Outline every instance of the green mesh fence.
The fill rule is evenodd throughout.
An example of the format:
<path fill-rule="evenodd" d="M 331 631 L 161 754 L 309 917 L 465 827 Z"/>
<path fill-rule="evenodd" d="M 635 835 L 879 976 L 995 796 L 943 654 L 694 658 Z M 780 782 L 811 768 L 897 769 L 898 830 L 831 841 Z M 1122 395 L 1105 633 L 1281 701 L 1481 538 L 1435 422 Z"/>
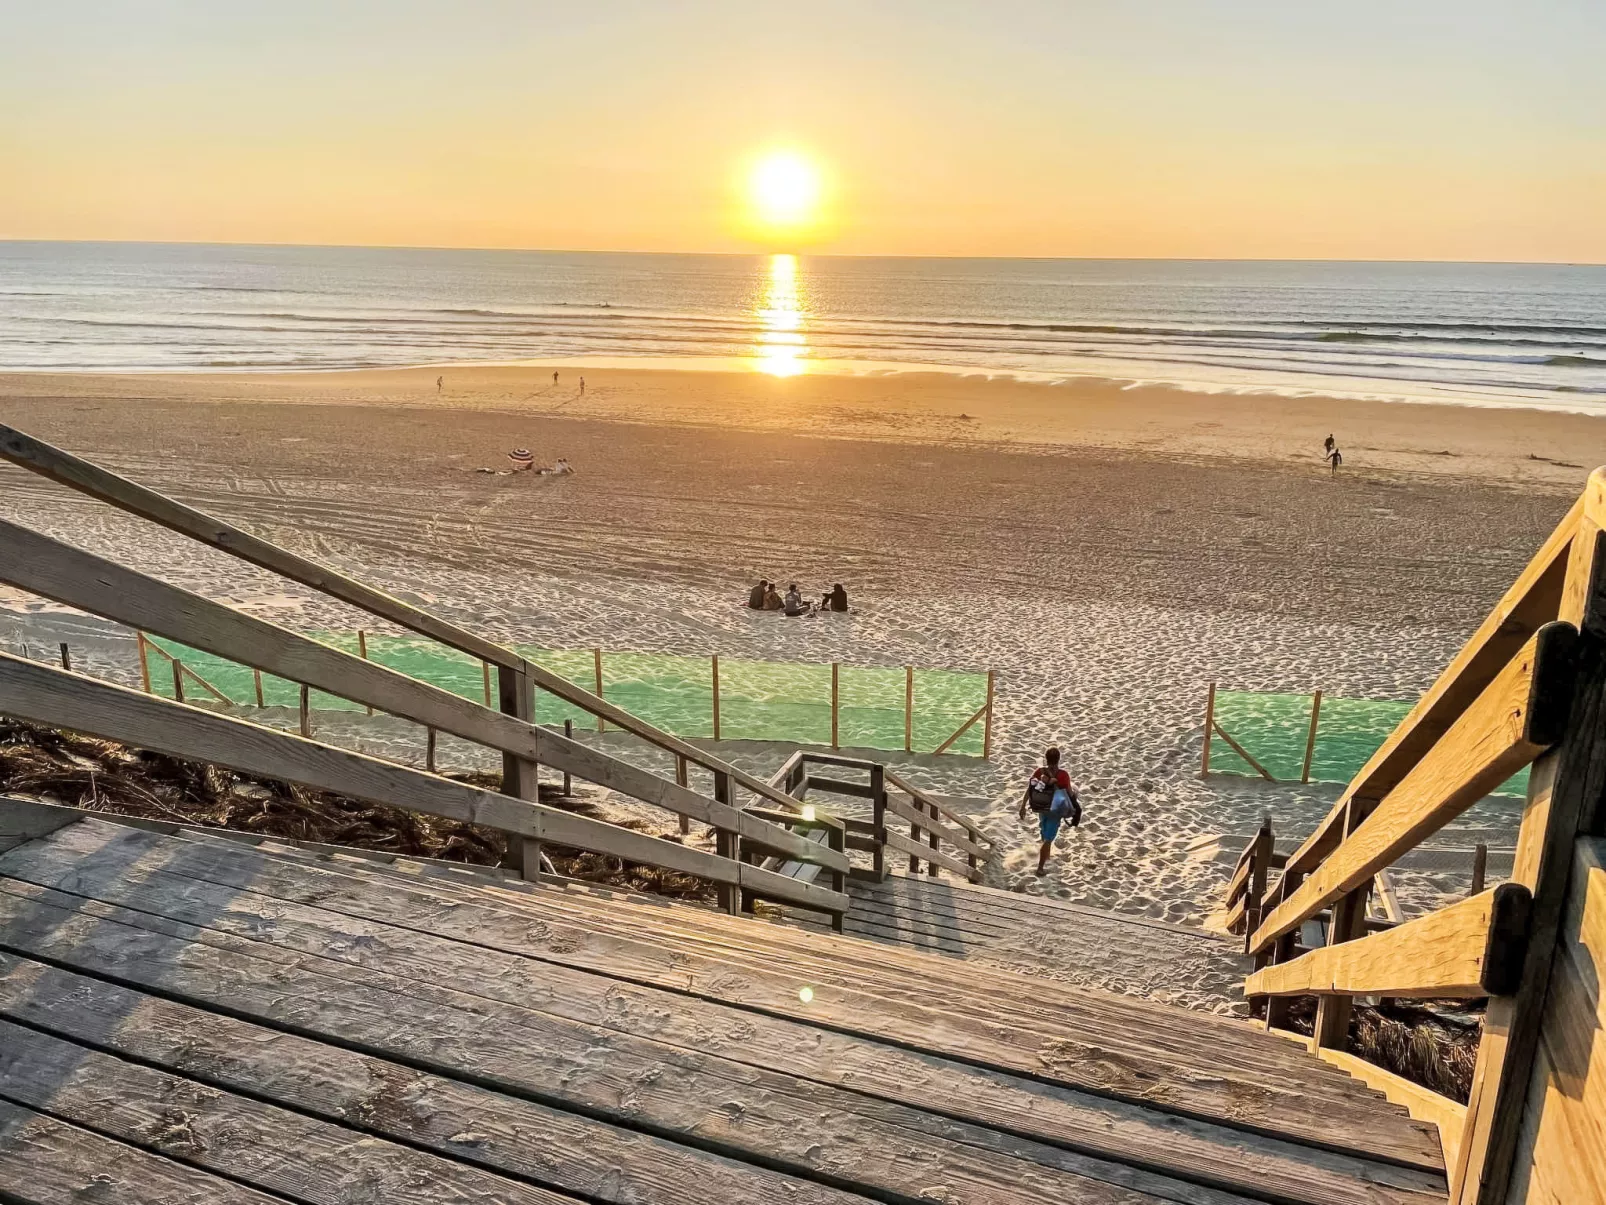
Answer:
<path fill-rule="evenodd" d="M 837 742 L 840 746 L 903 750 L 906 722 L 911 722 L 913 751 L 932 752 L 986 704 L 987 674 L 935 669 L 913 669 L 912 709 L 906 709 L 906 669 L 842 666 L 837 679 Z M 723 659 L 719 661 L 719 738 L 831 744 L 832 671 L 829 665 Z M 684 738 L 714 737 L 714 674 L 712 658 L 665 654 L 603 651 L 601 658 L 603 697 L 651 724 Z M 368 659 L 475 701 L 486 702 L 486 678 L 482 661 L 425 639 L 368 635 L 366 647 Z M 165 651 L 236 704 L 254 705 L 257 683 L 250 668 L 174 642 L 148 638 L 147 664 L 153 692 L 173 698 L 172 670 Z M 514 645 L 522 657 L 587 690 L 597 690 L 597 656 L 592 650 L 553 650 Z M 548 725 L 572 719 L 577 727 L 595 726 L 595 717 L 547 692 L 536 691 L 536 721 Z M 298 707 L 300 685 L 262 673 L 262 703 L 268 706 Z M 984 721 L 977 720 L 946 752 L 980 756 L 984 748 Z M 363 706 L 315 690 L 309 693 L 313 710 L 363 711 Z M 312 632 L 317 640 L 354 654 L 360 651 L 355 633 Z M 197 701 L 210 697 L 204 687 L 186 675 L 184 696 Z M 490 689 L 495 699 L 494 670 Z"/>
<path fill-rule="evenodd" d="M 1300 781 L 1308 741 L 1313 699 L 1311 695 L 1217 690 L 1215 697 L 1215 721 L 1278 781 Z M 1310 774 L 1311 781 L 1348 783 L 1411 709 L 1412 704 L 1390 701 L 1322 696 Z M 1211 733 L 1210 771 L 1258 777 L 1256 771 L 1217 734 Z M 1493 793 L 1522 796 L 1526 793 L 1528 772 L 1526 768 Z"/>

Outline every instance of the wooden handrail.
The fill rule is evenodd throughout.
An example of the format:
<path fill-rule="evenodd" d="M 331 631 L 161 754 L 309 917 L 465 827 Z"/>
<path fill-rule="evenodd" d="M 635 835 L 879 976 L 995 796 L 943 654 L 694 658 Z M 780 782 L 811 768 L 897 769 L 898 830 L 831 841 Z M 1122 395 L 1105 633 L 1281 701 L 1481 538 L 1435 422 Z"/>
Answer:
<path fill-rule="evenodd" d="M 771 825 L 607 754 L 445 690 L 75 548 L 0 519 L 0 580 L 49 598 L 323 690 L 593 782 L 698 821 L 764 841 L 798 858 L 845 871 L 847 858 Z"/>
<path fill-rule="evenodd" d="M 304 585 L 489 663 L 524 674 L 534 684 L 595 716 L 713 772 L 727 774 L 739 786 L 785 807 L 786 797 L 756 777 L 661 730 L 509 650 L 444 619 L 310 559 L 301 556 L 9 426 L 0 423 L 0 456 L 37 474 Z"/>
<path fill-rule="evenodd" d="M 989 851 L 954 830 L 889 794 L 886 803 L 887 809 L 910 823 L 929 836 L 935 835 L 965 853 L 985 858 Z"/>
<path fill-rule="evenodd" d="M 1577 631 L 1572 625 L 1556 622 L 1544 626 L 1481 692 L 1455 722 L 1330 856 L 1312 869 L 1301 885 L 1264 919 L 1249 941 L 1249 953 L 1259 953 L 1318 911 L 1365 884 L 1376 873 L 1501 784 L 1559 738 L 1569 698 Z"/>
<path fill-rule="evenodd" d="M 1572 540 L 1578 531 L 1585 501 L 1579 499 L 1447 668 L 1357 774 L 1321 824 L 1288 859 L 1286 871 L 1306 875 L 1342 840 L 1345 811 L 1351 799 L 1380 800 L 1405 777 L 1542 625 L 1557 618 Z"/>
<path fill-rule="evenodd" d="M 35 722 L 125 742 L 143 748 L 295 783 L 401 809 L 451 818 L 540 841 L 564 845 L 684 873 L 823 911 L 846 911 L 847 896 L 740 862 L 531 801 L 515 799 L 385 761 L 0 653 L 0 712 Z"/>
<path fill-rule="evenodd" d="M 921 789 L 913 786 L 896 773 L 888 769 L 885 776 L 887 783 L 929 807 L 934 808 L 943 816 L 959 825 L 968 831 L 973 839 L 981 843 L 990 844 L 975 823 L 967 817 L 944 804 Z"/>
<path fill-rule="evenodd" d="M 1428 998 L 1474 998 L 1511 993 L 1520 977 L 1531 896 L 1525 887 L 1510 883 L 1371 936 L 1314 950 L 1288 962 L 1265 967 L 1249 976 L 1244 989 L 1247 996 L 1339 993 Z"/>

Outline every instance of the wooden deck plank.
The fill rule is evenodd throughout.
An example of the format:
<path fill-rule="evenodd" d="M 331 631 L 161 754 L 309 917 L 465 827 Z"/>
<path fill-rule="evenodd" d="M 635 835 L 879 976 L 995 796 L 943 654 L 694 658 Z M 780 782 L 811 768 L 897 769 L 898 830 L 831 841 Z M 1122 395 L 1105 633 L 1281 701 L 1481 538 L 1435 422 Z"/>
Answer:
<path fill-rule="evenodd" d="M 337 1121 L 355 1117 L 371 1130 L 452 1155 L 469 1149 L 476 1161 L 605 1201 L 700 1205 L 710 1201 L 739 1201 L 762 1205 L 834 1205 L 849 1199 L 833 1190 L 530 1102 L 0 953 L 0 1014 L 223 1088 L 245 1091 Z M 1053 1135 L 1156 1170 L 1166 1164 L 1193 1168 L 1202 1183 L 1333 1205 L 1442 1202 L 1431 1176 L 1171 1118 L 1159 1118 L 1143 1110 L 896 1051 L 884 1051 L 879 1075 L 905 1086 L 905 1094 L 959 1100 L 971 1119 L 1030 1137 Z M 842 1038 L 822 1032 L 824 1059 L 834 1059 Z M 869 1081 L 858 1073 L 862 1057 L 843 1070 L 861 1092 Z"/>
<path fill-rule="evenodd" d="M 545 1016 L 411 980 L 365 971 L 372 986 L 322 974 L 320 957 L 285 955 L 269 943 L 239 939 L 225 950 L 217 933 L 6 880 L 0 898 L 0 922 L 8 948 L 124 983 L 154 988 L 172 998 L 306 1033 L 320 1034 L 378 1057 L 390 1057 L 534 1097 L 740 1158 L 748 1157 L 796 1175 L 915 1200 L 941 1187 L 952 1202 L 1185 1202 L 1191 1205 L 1237 1205 L 1243 1198 L 784 1076 Z"/>
<path fill-rule="evenodd" d="M 18 1205 L 224 1205 L 284 1205 L 283 1200 L 22 1107 L 0 1100 L 0 1195 Z"/>
<path fill-rule="evenodd" d="M 307 1205 L 348 1205 L 355 1196 L 396 1205 L 441 1205 L 471 1201 L 512 1205 L 578 1205 L 577 1198 L 506 1178 L 466 1163 L 375 1138 L 361 1130 L 333 1124 L 121 1059 L 6 1021 L 0 1021 L 0 1096 L 122 1141 Z"/>
<path fill-rule="evenodd" d="M 955 998 L 954 976 L 966 966 L 943 960 L 937 968 L 950 976 L 935 996 L 927 982 L 901 992 L 873 982 L 845 990 L 832 987 L 832 967 L 816 965 L 750 972 L 726 959 L 694 957 L 689 938 L 675 931 L 675 950 L 660 941 L 635 941 L 558 923 L 554 912 L 573 901 L 558 896 L 546 910 L 533 913 L 539 924 L 467 900 L 449 908 L 425 892 L 374 894 L 362 879 L 337 879 L 320 867 L 288 867 L 247 850 L 210 844 L 174 864 L 186 876 L 298 899 L 384 923 L 401 924 L 506 951 L 544 958 L 638 982 L 743 1002 L 810 1022 L 825 1019 L 873 1037 L 889 1032 L 906 1045 L 936 1049 L 1002 1069 L 1047 1076 L 1072 1087 L 1122 1094 L 1153 1104 L 1175 1105 L 1209 1119 L 1210 1101 L 1236 1124 L 1254 1124 L 1247 1102 L 1257 1100 L 1279 1128 L 1302 1117 L 1315 1130 L 1332 1110 L 1304 1099 L 1321 1067 L 1244 1026 L 1208 1017 L 1260 1061 L 1236 1077 L 1223 1067 L 1223 1043 L 1189 1052 L 1172 1032 L 1143 1027 L 1138 1040 L 1125 1040 L 1114 1028 L 1143 1002 L 1094 996 L 1102 1011 L 1059 1026 L 1046 1021 L 1035 981 L 1012 984 L 994 972 L 982 979 L 988 987 L 967 1012 Z M 0 858 L 0 869 L 49 885 L 73 883 L 82 874 L 73 856 L 52 857 L 46 850 L 57 845 L 86 854 L 100 850 L 108 866 L 94 880 L 100 893 L 129 899 L 129 884 L 116 881 L 158 839 L 105 826 L 111 833 L 71 832 Z M 1000 985 L 1015 986 L 1031 995 L 1017 1010 L 1007 1010 L 1000 998 Z M 1359 1091 L 1346 1076 L 1334 1075 L 1331 1096 L 1342 1098 Z M 1182 1025 L 1195 1021 L 1195 1015 L 1160 1007 L 1158 1015 Z M 800 983 L 811 985 L 814 998 L 805 1005 L 797 997 Z M 832 944 L 839 962 L 858 951 Z M 609 913 L 598 923 L 617 931 L 618 916 Z M 621 975 L 634 964 L 645 966 L 652 974 Z M 1356 1107 L 1357 1122 L 1373 1116 L 1369 1108 Z M 1067 1032 L 1099 1035 L 1090 1041 L 1066 1036 Z M 768 955 L 778 960 L 792 951 L 772 948 Z M 881 946 L 868 953 L 886 962 Z M 654 918 L 667 922 L 676 909 Z"/>

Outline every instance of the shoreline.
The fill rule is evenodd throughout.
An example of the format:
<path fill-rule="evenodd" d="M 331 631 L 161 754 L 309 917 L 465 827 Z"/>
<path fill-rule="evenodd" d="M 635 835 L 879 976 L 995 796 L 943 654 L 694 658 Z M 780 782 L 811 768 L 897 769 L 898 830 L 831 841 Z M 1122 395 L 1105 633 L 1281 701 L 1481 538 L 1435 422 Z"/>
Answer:
<path fill-rule="evenodd" d="M 1327 473 L 1320 454 L 1323 437 L 1334 433 L 1346 460 L 1341 475 L 1459 477 L 1530 489 L 1576 491 L 1595 465 L 1606 463 L 1606 415 L 1449 402 L 1403 402 L 1251 392 L 1211 392 L 1090 378 L 1043 380 L 912 368 L 889 373 L 769 375 L 758 371 L 711 371 L 690 360 L 675 368 L 591 367 L 596 361 L 580 358 L 515 364 L 283 372 L 87 373 L 0 373 L 0 418 L 88 416 L 118 402 L 138 407 L 317 406 L 403 412 L 458 412 L 519 416 L 534 422 L 575 419 L 655 427 L 711 428 L 922 446 L 968 447 L 1045 454 L 1076 450 L 1131 453 L 1195 461 L 1252 461 Z"/>

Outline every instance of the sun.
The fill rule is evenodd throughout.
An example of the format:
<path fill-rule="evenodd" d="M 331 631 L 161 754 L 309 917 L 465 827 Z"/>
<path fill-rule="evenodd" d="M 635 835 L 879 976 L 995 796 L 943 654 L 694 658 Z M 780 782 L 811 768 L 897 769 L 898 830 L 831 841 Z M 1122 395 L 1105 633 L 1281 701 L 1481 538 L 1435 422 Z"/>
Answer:
<path fill-rule="evenodd" d="M 791 150 L 773 150 L 759 157 L 753 165 L 747 180 L 747 194 L 754 226 L 770 234 L 786 234 L 800 232 L 813 224 L 818 216 L 822 188 L 820 170 L 806 156 Z"/>

